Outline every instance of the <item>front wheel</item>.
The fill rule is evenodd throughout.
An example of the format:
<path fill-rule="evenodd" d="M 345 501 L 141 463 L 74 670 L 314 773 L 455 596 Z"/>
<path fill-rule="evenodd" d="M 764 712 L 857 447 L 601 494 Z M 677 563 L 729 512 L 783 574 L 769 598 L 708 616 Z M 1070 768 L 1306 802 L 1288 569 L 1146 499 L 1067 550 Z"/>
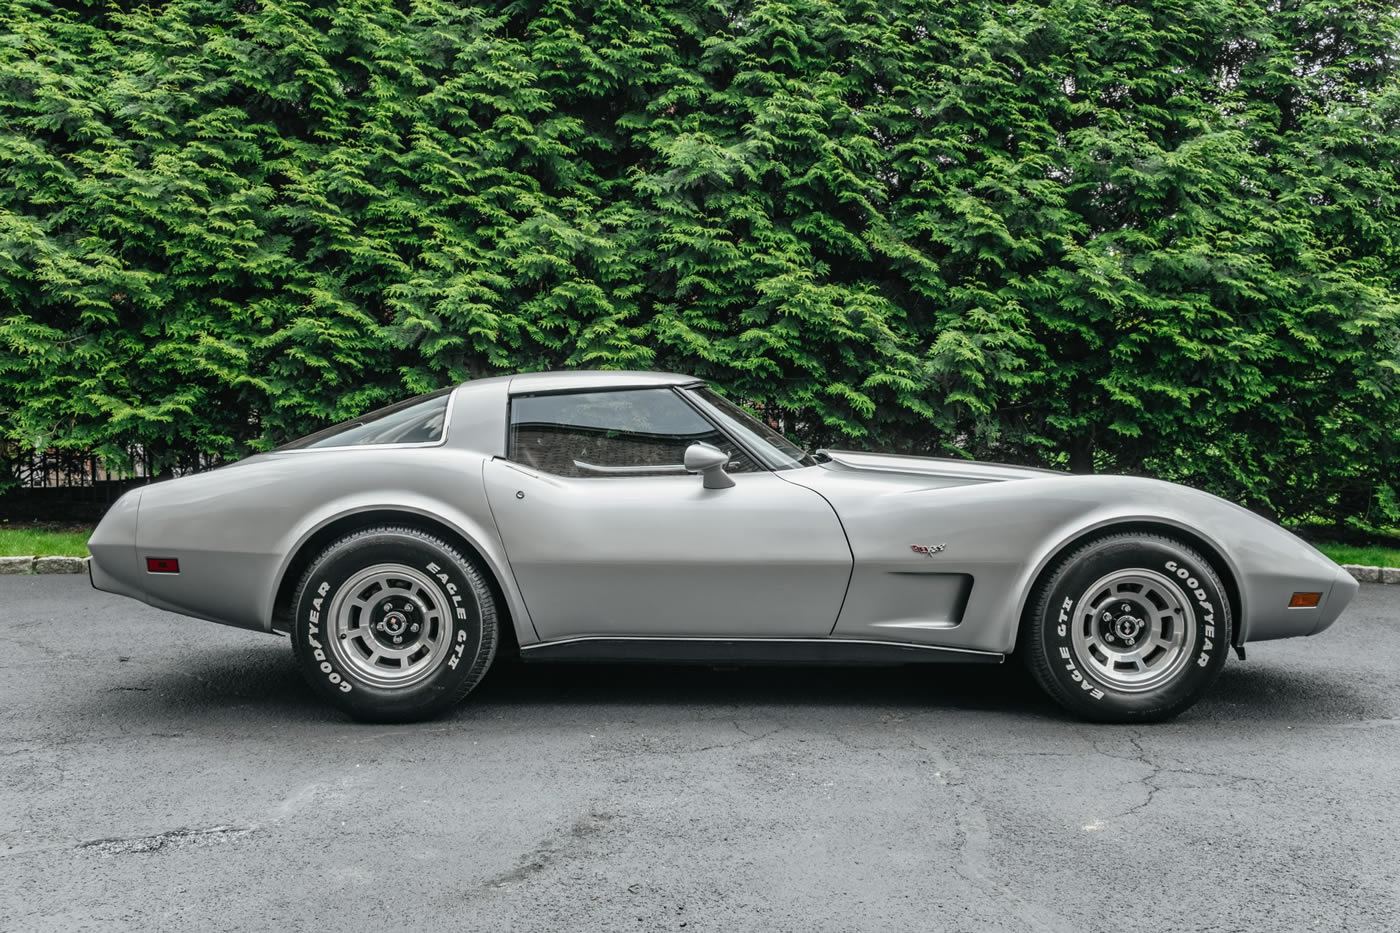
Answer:
<path fill-rule="evenodd" d="M 1101 722 L 1151 722 L 1172 718 L 1196 702 L 1221 671 L 1231 644 L 1231 610 L 1223 584 L 1210 564 L 1197 551 L 1177 540 L 1159 535 L 1126 533 L 1105 536 L 1082 546 L 1057 563 L 1042 579 L 1028 604 L 1021 651 L 1035 680 L 1058 703 L 1082 717 Z"/>
<path fill-rule="evenodd" d="M 482 679 L 493 658 L 497 640 L 497 615 L 492 593 L 479 568 L 450 544 L 415 528 L 380 527 L 355 532 L 331 544 L 309 567 L 294 596 L 293 650 L 302 671 L 316 691 L 356 719 L 375 722 L 405 722 L 431 718 L 456 704 Z"/>

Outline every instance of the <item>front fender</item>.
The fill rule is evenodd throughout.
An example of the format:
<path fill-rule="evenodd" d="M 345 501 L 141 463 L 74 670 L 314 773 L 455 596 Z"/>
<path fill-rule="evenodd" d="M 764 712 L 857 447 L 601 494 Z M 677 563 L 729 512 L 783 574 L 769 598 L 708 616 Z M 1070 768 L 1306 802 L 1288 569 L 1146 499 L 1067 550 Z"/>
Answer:
<path fill-rule="evenodd" d="M 1041 548 L 1019 583 L 1015 619 L 1021 619 L 1036 582 L 1054 560 L 1080 542 L 1116 527 L 1152 527 L 1168 534 L 1177 529 L 1189 543 L 1199 542 L 1209 551 L 1206 555 L 1234 582 L 1239 602 L 1233 644 L 1315 634 L 1331 625 L 1354 596 L 1358 586 L 1338 565 L 1286 529 L 1229 501 L 1195 489 L 1161 481 L 1127 477 L 1101 477 L 1096 485 L 1111 501 L 1085 514 L 1080 521 L 1069 523 Z M 1289 608 L 1289 601 L 1294 592 L 1319 592 L 1323 596 L 1315 608 Z M 1150 499 L 1152 509 L 1141 507 Z"/>
<path fill-rule="evenodd" d="M 1090 536 L 1121 527 L 1148 527 L 1180 535 L 1205 547 L 1236 584 L 1240 601 L 1237 637 L 1254 640 L 1315 633 L 1335 619 L 1354 591 L 1335 564 L 1285 530 L 1225 500 L 1191 488 L 1146 478 L 1026 474 L 1025 478 L 959 477 L 929 470 L 928 475 L 904 476 L 888 471 L 813 468 L 784 475 L 819 492 L 837 509 L 856 559 L 851 586 L 834 634 L 850 637 L 900 638 L 944 646 L 1005 653 L 1014 649 L 1022 616 L 1037 581 L 1056 558 Z M 1296 591 L 1323 593 L 1318 609 L 1288 609 L 1289 596 Z"/>
<path fill-rule="evenodd" d="M 1205 544 L 1205 556 L 1233 581 L 1240 581 L 1241 569 L 1220 543 L 1194 523 L 1178 516 L 1147 512 L 1123 506 L 1106 506 L 1083 517 L 1082 521 L 1067 523 L 1059 529 L 1036 550 L 1032 560 L 1016 583 L 1019 597 L 1014 608 L 1014 616 L 1019 621 L 1023 616 L 1036 584 L 1054 561 L 1081 543 L 1118 529 L 1138 528 L 1168 535 L 1176 532 L 1189 543 Z M 1239 615 L 1244 618 L 1246 594 L 1241 587 L 1239 591 Z M 1235 619 L 1237 641 L 1241 631 L 1239 619 Z"/>

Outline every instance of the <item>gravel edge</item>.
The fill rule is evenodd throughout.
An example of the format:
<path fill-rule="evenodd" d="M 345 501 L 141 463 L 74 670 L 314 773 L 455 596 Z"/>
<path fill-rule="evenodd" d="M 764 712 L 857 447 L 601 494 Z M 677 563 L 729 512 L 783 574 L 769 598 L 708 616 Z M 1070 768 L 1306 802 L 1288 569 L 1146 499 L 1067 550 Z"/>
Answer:
<path fill-rule="evenodd" d="M 37 574 L 77 574 L 87 572 L 89 558 L 20 556 L 22 557 L 0 557 L 0 575 Z"/>
<path fill-rule="evenodd" d="M 1344 564 L 1340 566 L 1359 582 L 1366 583 L 1400 584 L 1400 568 L 1348 564 Z"/>

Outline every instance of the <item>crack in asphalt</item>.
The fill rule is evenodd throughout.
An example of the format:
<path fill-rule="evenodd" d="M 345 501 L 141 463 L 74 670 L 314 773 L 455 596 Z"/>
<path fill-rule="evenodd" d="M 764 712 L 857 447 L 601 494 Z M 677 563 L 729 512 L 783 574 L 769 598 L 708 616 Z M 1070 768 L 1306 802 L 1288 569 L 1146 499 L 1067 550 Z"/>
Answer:
<path fill-rule="evenodd" d="M 0 641 L 8 642 L 23 648 L 35 651 L 45 656 L 42 660 L 85 662 L 91 660 L 75 652 L 69 651 L 46 644 L 36 639 L 22 638 L 9 634 L 0 634 Z M 26 657 L 25 664 L 32 664 L 35 659 Z M 5 665 L 3 669 L 9 669 L 11 665 Z"/>
<path fill-rule="evenodd" d="M 254 833 L 256 826 L 219 825 L 205 828 L 182 828 L 144 836 L 111 838 L 90 840 L 78 843 L 74 848 L 95 851 L 104 855 L 114 855 L 155 852 L 168 847 L 182 847 L 187 845 L 240 838 Z"/>
<path fill-rule="evenodd" d="M 1133 782 L 1145 788 L 1146 796 L 1142 802 L 1115 814 L 1104 817 L 1105 821 L 1126 818 L 1147 809 L 1155 800 L 1157 794 L 1166 789 L 1161 782 L 1163 775 L 1185 775 L 1218 779 L 1221 783 L 1216 786 L 1227 787 L 1243 784 L 1268 786 L 1275 783 L 1267 778 L 1253 777 L 1225 772 L 1169 767 L 1157 760 L 1142 745 L 1143 736 L 1142 732 L 1135 732 L 1127 738 L 1135 753 L 1130 756 L 1118 755 L 1105 751 L 1097 741 L 1093 743 L 1094 751 L 1104 757 L 1139 765 L 1149 769 L 1147 774 Z"/>
<path fill-rule="evenodd" d="M 342 792 L 351 781 L 343 780 L 334 785 L 314 782 L 301 786 L 271 807 L 264 819 L 252 822 L 220 824 L 211 827 L 195 828 L 183 827 L 147 834 L 65 842 L 0 850 L 0 860 L 62 850 L 90 851 L 105 855 L 112 855 L 155 852 L 161 849 L 237 839 L 281 824 L 321 794 Z M 0 836 L 0 843 L 8 843 L 8 839 Z"/>
<path fill-rule="evenodd" d="M 364 744 L 372 742 L 380 742 L 385 739 L 407 739 L 417 742 L 423 735 L 446 734 L 455 734 L 461 731 L 460 726 L 454 725 L 427 727 L 420 725 L 408 728 L 401 727 L 396 729 L 376 731 L 372 733 L 358 735 L 350 741 L 354 744 Z"/>
<path fill-rule="evenodd" d="M 1342 723 L 1326 724 L 1348 729 L 1362 729 L 1379 728 L 1400 725 L 1400 718 L 1379 718 L 1375 719 L 1368 719 L 1347 723 Z M 1325 725 L 1323 724 L 1309 724 L 1312 725 Z"/>
<path fill-rule="evenodd" d="M 1113 819 L 1130 816 L 1145 809 L 1151 805 L 1157 794 L 1163 789 L 1157 781 L 1165 768 L 1149 757 L 1141 742 L 1141 733 L 1135 733 L 1128 738 L 1137 754 L 1133 760 L 1150 769 L 1150 773 L 1138 782 L 1148 790 L 1146 799 L 1142 803 L 1123 812 Z"/>
<path fill-rule="evenodd" d="M 605 750 L 596 757 L 600 760 L 621 760 L 640 757 L 662 755 L 679 757 L 699 754 L 720 749 L 735 748 L 756 743 L 783 730 L 784 726 L 778 725 L 765 732 L 755 733 L 740 726 L 737 720 L 731 720 L 729 724 L 746 738 L 740 740 L 716 742 L 708 745 L 689 748 L 673 748 L 660 745 L 613 751 L 609 752 Z"/>
<path fill-rule="evenodd" d="M 1105 751 L 1101 741 L 1095 741 L 1091 744 L 1095 752 L 1101 756 L 1142 766 L 1148 769 L 1148 775 L 1131 782 L 1142 786 L 1146 791 L 1146 797 L 1142 802 L 1122 811 L 1102 818 L 1103 821 L 1121 819 L 1137 813 L 1151 805 L 1158 793 L 1164 789 L 1159 783 L 1159 779 L 1163 773 L 1171 770 L 1155 761 L 1141 745 L 1142 732 L 1132 732 L 1128 737 L 1128 741 L 1132 746 L 1134 754 L 1126 756 Z"/>
<path fill-rule="evenodd" d="M 1009 883 L 997 879 L 992 868 L 991 846 L 992 833 L 986 810 L 967 781 L 961 778 L 958 768 L 941 752 L 911 735 L 908 744 L 928 755 L 935 768 L 934 777 L 939 784 L 949 788 L 962 807 L 951 811 L 955 834 L 954 854 L 959 858 L 953 872 L 973 887 L 984 891 L 993 902 L 1010 904 L 1015 915 L 1030 930 L 1057 933 L 1079 933 L 1076 926 L 1047 906 L 1020 896 Z"/>

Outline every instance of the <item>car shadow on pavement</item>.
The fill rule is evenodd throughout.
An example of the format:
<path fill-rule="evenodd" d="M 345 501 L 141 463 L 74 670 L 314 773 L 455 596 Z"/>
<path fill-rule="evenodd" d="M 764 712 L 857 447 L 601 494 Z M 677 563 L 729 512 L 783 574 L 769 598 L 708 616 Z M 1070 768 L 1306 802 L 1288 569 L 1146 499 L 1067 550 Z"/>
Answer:
<path fill-rule="evenodd" d="M 1029 713 L 1046 713 L 1047 704 L 1018 665 L 912 665 L 900 667 L 847 667 L 779 666 L 719 667 L 648 664 L 515 664 L 493 671 L 474 696 L 478 700 L 508 704 L 699 705 L 863 706 L 974 709 Z"/>
<path fill-rule="evenodd" d="M 172 718 L 244 717 L 285 722 L 324 722 L 344 718 L 314 694 L 296 667 L 284 640 L 279 644 L 268 642 L 249 647 L 210 646 L 185 654 L 178 666 L 163 665 L 156 669 L 140 663 L 124 664 L 116 671 L 115 683 L 93 683 L 85 705 L 90 705 L 94 714 L 153 724 Z"/>
<path fill-rule="evenodd" d="M 761 667 L 727 668 L 641 664 L 527 664 L 509 661 L 497 665 L 458 710 L 443 718 L 446 722 L 489 706 L 495 715 L 509 715 L 509 710 L 578 706 L 609 708 L 713 706 L 838 708 L 847 707 L 1001 714 L 1011 717 L 1074 721 L 1040 692 L 1020 665 L 914 665 L 902 667 Z M 104 686 L 94 683 L 90 701 L 106 713 L 141 719 L 230 715 L 288 722 L 344 721 L 344 717 L 315 694 L 302 678 L 283 642 L 248 648 L 210 647 L 183 658 L 180 667 L 123 671 L 122 683 Z M 1393 712 L 1373 708 L 1334 671 L 1302 671 L 1250 663 L 1230 663 L 1205 698 L 1182 717 L 1180 722 L 1325 723 L 1383 718 Z"/>
<path fill-rule="evenodd" d="M 571 703 L 608 706 L 727 705 L 744 706 L 875 707 L 925 711 L 999 713 L 1014 717 L 1076 721 L 1043 694 L 1020 664 L 1013 659 L 1002 665 L 953 664 L 894 667 L 784 667 L 724 669 L 646 665 L 509 665 L 492 673 L 468 702 L 498 705 L 565 705 Z M 1179 721 L 1247 721 L 1254 723 L 1344 722 L 1387 717 L 1394 713 L 1369 702 L 1334 671 L 1304 671 L 1231 661 L 1203 699 L 1183 714 Z"/>
<path fill-rule="evenodd" d="M 1276 723 L 1281 725 L 1346 723 L 1390 718 L 1396 715 L 1393 705 L 1382 705 L 1356 688 L 1354 681 L 1335 669 L 1296 669 L 1251 661 L 1228 664 L 1207 695 L 1187 715 L 1197 714 L 1215 720 L 1247 720 L 1253 723 Z"/>

